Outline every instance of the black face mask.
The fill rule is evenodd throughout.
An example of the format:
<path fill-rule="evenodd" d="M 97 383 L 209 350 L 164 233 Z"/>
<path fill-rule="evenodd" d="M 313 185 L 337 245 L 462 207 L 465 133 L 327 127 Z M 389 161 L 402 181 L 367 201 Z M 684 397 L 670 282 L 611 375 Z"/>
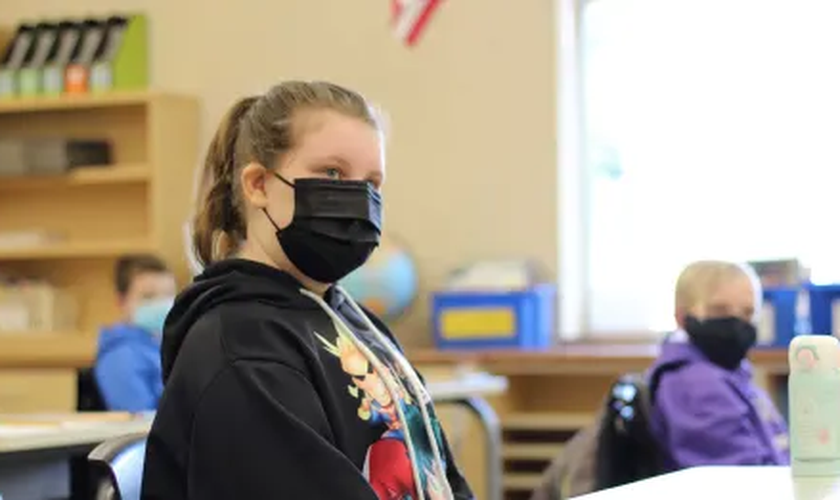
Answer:
<path fill-rule="evenodd" d="M 334 283 L 365 263 L 380 241 L 382 215 L 381 196 L 369 182 L 303 178 L 291 183 L 275 172 L 276 177 L 294 189 L 295 208 L 292 221 L 287 227 L 280 229 L 264 209 L 265 214 L 276 229 L 278 242 L 288 258 L 303 274 L 321 283 Z"/>
<path fill-rule="evenodd" d="M 692 316 L 686 316 L 685 330 L 691 341 L 710 361 L 727 370 L 734 370 L 738 368 L 752 346 L 757 342 L 757 330 L 753 324 L 737 317 L 712 318 L 700 321 Z"/>

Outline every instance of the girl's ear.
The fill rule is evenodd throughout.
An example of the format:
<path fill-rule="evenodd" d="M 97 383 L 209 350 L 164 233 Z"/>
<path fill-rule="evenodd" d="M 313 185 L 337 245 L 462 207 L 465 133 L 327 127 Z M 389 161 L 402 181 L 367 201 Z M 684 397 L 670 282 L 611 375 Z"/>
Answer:
<path fill-rule="evenodd" d="M 265 185 L 266 169 L 261 165 L 252 162 L 245 166 L 240 173 L 240 182 L 242 187 L 242 191 L 246 202 L 253 207 L 260 209 L 266 208 L 268 204 L 268 198 L 265 189 Z"/>

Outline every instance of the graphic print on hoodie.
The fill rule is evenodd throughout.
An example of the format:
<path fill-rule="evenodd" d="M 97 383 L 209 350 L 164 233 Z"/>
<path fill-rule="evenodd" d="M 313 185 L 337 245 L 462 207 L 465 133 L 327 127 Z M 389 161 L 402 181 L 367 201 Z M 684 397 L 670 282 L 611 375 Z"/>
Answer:
<path fill-rule="evenodd" d="M 232 259 L 209 267 L 178 297 L 164 329 L 162 353 L 163 374 L 166 385 L 147 444 L 142 498 L 214 500 L 247 498 L 255 500 L 275 498 L 365 500 L 471 500 L 475 498 L 455 465 L 431 407 L 416 404 L 428 398 L 415 372 L 408 364 L 387 328 L 333 288 L 322 298 L 308 296 L 297 281 L 285 272 L 250 261 Z M 386 397 L 365 384 L 367 399 L 334 352 L 352 343 L 367 360 L 364 371 L 383 374 L 390 398 L 400 403 L 389 407 Z M 402 467 L 381 465 L 383 457 Z M 418 497 L 415 484 L 423 491 Z"/>
<path fill-rule="evenodd" d="M 348 395 L 359 402 L 358 417 L 373 426 L 385 426 L 381 438 L 369 447 L 363 472 L 380 500 L 448 499 L 445 473 L 446 461 L 439 450 L 444 450 L 441 430 L 428 394 L 413 374 L 413 369 L 407 365 L 396 346 L 378 332 L 376 326 L 366 321 L 367 317 L 343 290 L 337 289 L 338 310 L 342 301 L 349 302 L 350 310 L 344 316 L 353 329 L 316 296 L 311 297 L 333 318 L 336 334 L 333 342 L 315 333 L 325 350 L 337 358 L 341 368 L 349 376 Z"/>

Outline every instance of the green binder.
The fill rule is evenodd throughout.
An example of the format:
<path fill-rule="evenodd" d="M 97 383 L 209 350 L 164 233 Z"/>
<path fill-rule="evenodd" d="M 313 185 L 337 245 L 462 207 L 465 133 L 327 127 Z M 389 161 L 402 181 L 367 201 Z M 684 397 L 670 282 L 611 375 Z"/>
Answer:
<path fill-rule="evenodd" d="M 35 96 L 41 93 L 43 87 L 42 85 L 44 64 L 57 42 L 58 26 L 54 24 L 46 23 L 41 23 L 35 27 L 34 34 L 34 41 L 31 46 L 30 57 L 25 61 L 18 74 L 19 95 L 23 96 Z"/>
<path fill-rule="evenodd" d="M 90 84 L 90 91 L 97 92 L 116 90 L 134 90 L 146 88 L 148 84 L 148 37 L 147 18 L 142 15 L 110 17 L 106 22 L 105 37 L 91 67 Z"/>
<path fill-rule="evenodd" d="M 18 94 L 18 73 L 32 50 L 35 41 L 34 34 L 35 29 L 32 25 L 26 24 L 19 26 L 14 37 L 7 47 L 0 65 L 0 99 L 14 97 Z"/>

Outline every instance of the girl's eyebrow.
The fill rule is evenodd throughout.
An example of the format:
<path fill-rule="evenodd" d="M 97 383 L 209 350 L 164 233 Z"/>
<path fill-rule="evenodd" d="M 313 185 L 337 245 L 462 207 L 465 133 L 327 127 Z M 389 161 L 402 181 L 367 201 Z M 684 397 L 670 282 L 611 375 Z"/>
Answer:
<path fill-rule="evenodd" d="M 350 166 L 348 161 L 343 158 L 339 156 L 334 155 L 330 155 L 325 157 L 315 159 L 318 162 L 329 162 L 336 163 L 342 166 L 346 167 Z"/>

